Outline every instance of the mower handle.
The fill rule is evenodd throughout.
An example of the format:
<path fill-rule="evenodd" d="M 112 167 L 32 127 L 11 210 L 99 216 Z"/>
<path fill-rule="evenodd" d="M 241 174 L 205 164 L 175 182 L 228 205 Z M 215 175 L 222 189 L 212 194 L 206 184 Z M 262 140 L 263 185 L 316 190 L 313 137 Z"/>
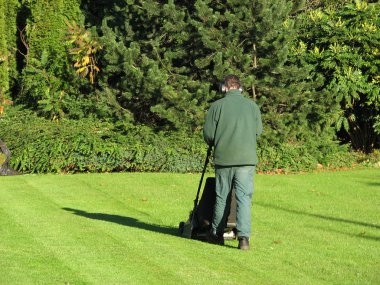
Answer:
<path fill-rule="evenodd" d="M 193 217 L 199 200 L 199 195 L 203 180 L 204 176 L 209 160 L 209 158 L 211 154 L 212 149 L 212 145 L 209 145 L 207 152 L 207 153 L 203 169 L 201 177 L 198 188 L 196 198 L 194 201 L 194 206 L 192 214 Z"/>

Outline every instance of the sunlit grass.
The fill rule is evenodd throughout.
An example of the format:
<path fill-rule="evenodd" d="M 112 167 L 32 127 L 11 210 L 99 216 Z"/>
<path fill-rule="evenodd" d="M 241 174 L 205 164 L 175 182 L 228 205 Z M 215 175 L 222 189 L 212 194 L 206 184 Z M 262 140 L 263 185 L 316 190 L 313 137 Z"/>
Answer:
<path fill-rule="evenodd" d="M 0 284 L 217 284 L 380 284 L 380 171 L 373 169 L 327 173 L 291 175 L 256 175 L 253 209 L 253 226 L 252 249 L 248 252 L 237 251 L 237 241 L 228 241 L 225 247 L 216 246 L 193 240 L 184 239 L 177 236 L 177 225 L 182 220 L 186 220 L 194 199 L 200 175 L 196 174 L 162 174 L 136 173 L 26 176 L 0 177 Z"/>

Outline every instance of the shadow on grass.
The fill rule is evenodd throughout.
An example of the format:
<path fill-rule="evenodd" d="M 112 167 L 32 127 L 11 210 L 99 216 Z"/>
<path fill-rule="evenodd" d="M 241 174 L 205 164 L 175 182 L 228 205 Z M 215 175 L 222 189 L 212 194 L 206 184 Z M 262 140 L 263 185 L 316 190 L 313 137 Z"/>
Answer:
<path fill-rule="evenodd" d="M 380 189 L 380 183 L 372 182 L 367 182 L 366 184 L 369 186 L 376 187 L 378 189 Z"/>
<path fill-rule="evenodd" d="M 355 238 L 361 238 L 369 240 L 378 241 L 380 241 L 380 237 L 378 236 L 371 235 L 364 231 L 360 233 L 354 234 L 356 233 L 348 233 L 343 231 L 339 231 L 334 229 L 328 228 L 328 229 L 320 227 L 314 227 L 316 228 L 324 231 L 333 232 L 339 234 L 346 235 Z"/>
<path fill-rule="evenodd" d="M 137 228 L 154 232 L 159 233 L 170 235 L 182 238 L 178 232 L 178 228 L 164 226 L 142 222 L 134 218 L 117 215 L 113 215 L 101 213 L 95 213 L 87 212 L 82 210 L 69 208 L 61 208 L 64 210 L 72 213 L 75 215 L 91 219 L 98 220 L 115 223 L 120 225 Z M 223 247 L 230 248 L 235 248 L 235 247 L 227 244 Z M 197 241 L 204 242 L 206 241 L 198 240 Z"/>
<path fill-rule="evenodd" d="M 178 228 L 164 226 L 142 222 L 134 218 L 117 215 L 113 215 L 101 213 L 94 213 L 88 212 L 81 210 L 69 208 L 61 208 L 66 211 L 71 212 L 76 215 L 84 217 L 91 219 L 105 221 L 114 223 L 119 224 L 125 226 L 137 228 L 154 232 L 175 236 L 179 237 L 178 232 Z"/>
<path fill-rule="evenodd" d="M 340 218 L 332 217 L 319 214 L 315 214 L 297 210 L 289 209 L 274 205 L 263 203 L 255 203 L 255 204 L 263 207 L 270 208 L 290 213 L 307 216 L 312 217 L 314 217 L 326 220 L 340 222 L 346 223 L 363 226 L 373 228 L 380 229 L 380 225 L 373 224 L 359 221 L 351 220 Z"/>

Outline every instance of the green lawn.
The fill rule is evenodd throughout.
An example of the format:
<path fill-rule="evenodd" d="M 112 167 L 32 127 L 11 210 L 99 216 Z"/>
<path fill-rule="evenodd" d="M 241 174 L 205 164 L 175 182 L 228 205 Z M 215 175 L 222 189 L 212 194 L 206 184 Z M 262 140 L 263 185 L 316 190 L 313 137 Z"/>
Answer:
<path fill-rule="evenodd" d="M 380 169 L 367 170 L 291 175 L 255 175 L 256 187 L 253 206 L 253 243 L 250 252 L 237 251 L 237 241 L 230 241 L 223 247 L 177 237 L 177 227 L 179 222 L 186 219 L 192 206 L 200 176 L 199 174 L 160 174 L 138 173 L 23 176 L 0 177 L 0 284 L 229 284 L 380 284 Z"/>

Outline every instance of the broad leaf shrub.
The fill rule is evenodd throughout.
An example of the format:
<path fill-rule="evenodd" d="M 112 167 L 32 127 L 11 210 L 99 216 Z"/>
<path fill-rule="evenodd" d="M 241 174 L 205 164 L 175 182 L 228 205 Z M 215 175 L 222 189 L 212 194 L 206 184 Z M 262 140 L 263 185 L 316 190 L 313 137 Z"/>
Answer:
<path fill-rule="evenodd" d="M 322 80 L 321 90 L 313 100 L 312 105 L 318 108 L 325 108 L 329 126 L 333 124 L 338 132 L 337 134 L 342 141 L 349 140 L 353 148 L 368 153 L 379 147 L 380 137 L 376 130 L 378 122 L 377 116 L 380 112 L 380 54 L 378 49 L 380 40 L 380 3 L 367 3 L 379 1 L 368 1 L 354 0 L 337 9 L 317 9 L 300 14 L 299 20 L 301 24 L 298 36 L 298 46 L 293 49 L 297 59 L 304 63 L 312 65 L 314 71 L 310 75 L 313 80 Z M 317 116 L 323 118 L 323 112 L 317 112 Z"/>
<path fill-rule="evenodd" d="M 0 138 L 5 142 L 12 152 L 11 166 L 24 173 L 63 173 L 96 172 L 138 171 L 151 172 L 200 172 L 203 167 L 207 149 L 200 132 L 190 136 L 176 132 L 163 132 L 155 133 L 149 128 L 143 126 L 117 125 L 92 119 L 51 121 L 37 116 L 31 112 L 19 108 L 11 107 L 5 116 L 0 118 Z M 257 168 L 258 172 L 281 173 L 288 173 L 304 171 L 311 171 L 320 168 L 330 169 L 352 167 L 355 163 L 362 162 L 369 166 L 375 160 L 355 152 L 348 151 L 347 147 L 336 144 L 319 142 L 311 140 L 303 143 L 287 143 L 279 145 L 274 145 L 264 138 L 260 140 L 258 151 L 260 162 Z M 212 171 L 213 165 L 209 165 L 208 171 Z"/>
<path fill-rule="evenodd" d="M 54 122 L 38 117 L 29 111 L 13 109 L 0 119 L 0 136 L 7 144 L 13 153 L 11 163 L 13 167 L 24 173 L 63 173 L 92 172 L 131 171 L 193 172 L 201 170 L 206 152 L 206 147 L 201 141 L 199 137 L 190 138 L 177 135 L 154 134 L 149 128 L 131 126 L 125 130 L 121 130 L 111 124 L 90 119 L 74 120 L 62 120 L 58 122 Z"/>
<path fill-rule="evenodd" d="M 115 144 L 102 138 L 108 131 L 106 125 L 95 124 L 94 122 L 74 121 L 63 121 L 60 123 L 56 123 L 37 117 L 31 113 L 27 112 L 14 112 L 14 117 L 7 122 L 1 122 L 1 135 L 10 147 L 12 152 L 12 165 L 16 168 L 23 172 L 37 173 L 60 172 L 95 171 L 107 171 L 114 162 L 116 158 L 117 149 Z"/>

